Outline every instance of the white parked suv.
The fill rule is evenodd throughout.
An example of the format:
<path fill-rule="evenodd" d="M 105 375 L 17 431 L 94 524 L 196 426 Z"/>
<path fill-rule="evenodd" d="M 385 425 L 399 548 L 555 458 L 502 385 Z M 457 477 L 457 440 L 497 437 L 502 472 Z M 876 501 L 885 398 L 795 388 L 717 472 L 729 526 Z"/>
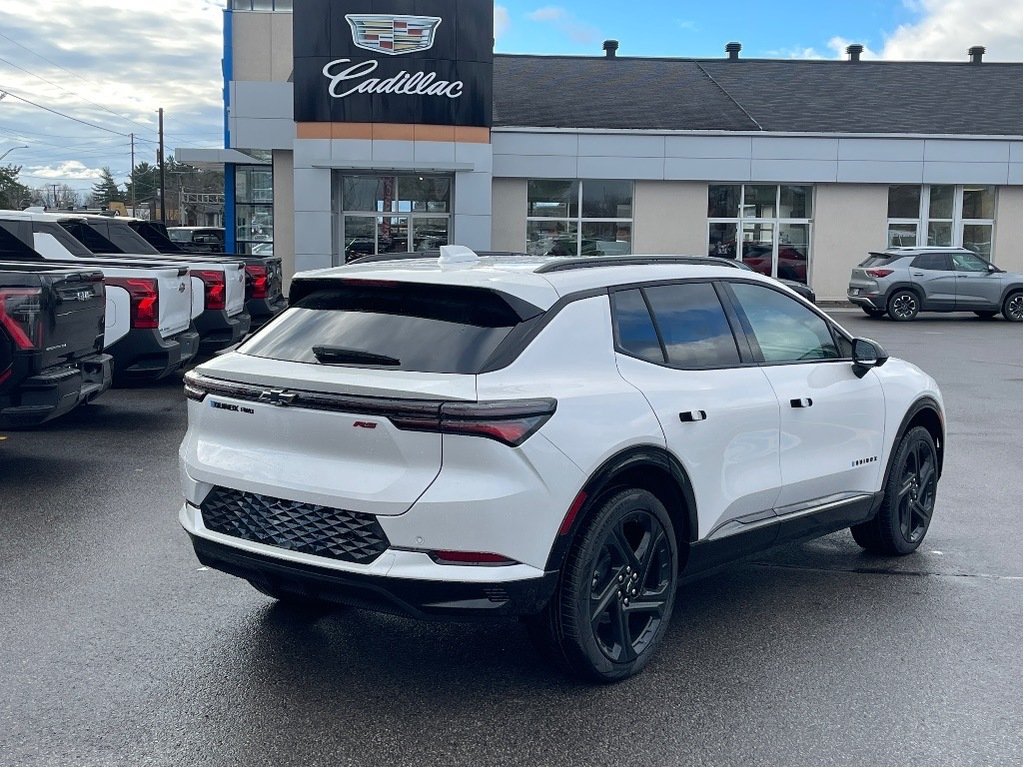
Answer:
<path fill-rule="evenodd" d="M 848 526 L 865 549 L 897 556 L 918 548 L 931 520 L 945 447 L 942 398 L 934 380 L 909 363 L 891 358 L 873 341 L 856 339 L 787 288 L 761 275 L 669 257 L 566 258 L 476 253 L 452 245 L 441 254 L 371 257 L 350 265 L 295 276 L 288 310 L 235 351 L 201 365 L 186 376 L 190 426 L 179 452 L 185 501 L 179 517 L 202 563 L 246 579 L 262 593 L 295 603 L 333 601 L 428 618 L 522 614 L 532 633 L 572 672 L 606 682 L 627 677 L 646 665 L 667 627 L 681 572 L 692 573 L 780 543 L 816 537 Z"/>

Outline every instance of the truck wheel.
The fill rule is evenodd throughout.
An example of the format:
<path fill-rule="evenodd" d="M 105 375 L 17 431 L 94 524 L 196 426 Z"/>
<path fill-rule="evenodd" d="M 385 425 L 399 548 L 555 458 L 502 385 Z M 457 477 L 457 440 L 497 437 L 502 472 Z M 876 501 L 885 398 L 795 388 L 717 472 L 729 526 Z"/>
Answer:
<path fill-rule="evenodd" d="M 534 638 L 566 669 L 577 676 L 603 683 L 616 682 L 638 673 L 649 662 L 669 623 L 678 580 L 678 547 L 672 522 L 663 504 L 651 493 L 642 489 L 628 489 L 611 496 L 595 512 L 570 549 L 556 592 L 544 612 L 527 620 Z"/>
<path fill-rule="evenodd" d="M 897 321 L 909 321 L 914 319 L 917 315 L 919 311 L 919 301 L 917 296 L 912 290 L 901 289 L 893 293 L 888 302 L 887 309 L 890 318 Z"/>
<path fill-rule="evenodd" d="M 881 507 L 875 518 L 850 528 L 854 539 L 863 548 L 874 553 L 890 555 L 904 555 L 915 551 L 921 544 L 928 530 L 934 509 L 938 476 L 938 462 L 934 439 L 926 428 L 919 426 L 913 428 L 903 437 L 895 454 Z"/>

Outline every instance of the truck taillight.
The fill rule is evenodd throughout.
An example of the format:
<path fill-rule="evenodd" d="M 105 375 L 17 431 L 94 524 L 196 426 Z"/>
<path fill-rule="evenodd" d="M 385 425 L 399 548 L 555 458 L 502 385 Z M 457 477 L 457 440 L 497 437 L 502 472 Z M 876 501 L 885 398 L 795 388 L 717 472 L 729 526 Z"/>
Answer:
<path fill-rule="evenodd" d="M 263 299 L 267 298 L 268 288 L 268 279 L 267 270 L 264 265 L 246 265 L 245 270 L 247 274 L 251 279 L 251 294 L 249 298 L 258 299 Z"/>
<path fill-rule="evenodd" d="M 41 289 L 7 288 L 0 288 L 0 325 L 11 338 L 16 348 L 24 350 L 41 348 L 43 339 L 43 322 L 41 301 L 42 293 Z"/>
<path fill-rule="evenodd" d="M 212 270 L 201 270 L 191 269 L 190 274 L 201 279 L 204 284 L 205 310 L 224 310 L 226 306 L 226 280 L 224 271 Z"/>
<path fill-rule="evenodd" d="M 158 284 L 156 278 L 107 278 L 105 282 L 107 286 L 120 287 L 128 292 L 130 299 L 130 323 L 132 328 L 139 329 L 157 329 L 159 325 L 159 297 Z"/>

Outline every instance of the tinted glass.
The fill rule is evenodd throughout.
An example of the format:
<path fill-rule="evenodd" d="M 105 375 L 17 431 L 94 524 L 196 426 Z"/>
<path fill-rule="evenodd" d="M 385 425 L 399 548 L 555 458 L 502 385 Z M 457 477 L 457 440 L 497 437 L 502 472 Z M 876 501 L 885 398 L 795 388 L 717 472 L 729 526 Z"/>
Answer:
<path fill-rule="evenodd" d="M 520 321 L 519 317 L 500 296 L 487 290 L 415 285 L 361 286 L 349 283 L 302 298 L 276 322 L 240 348 L 240 352 L 253 356 L 313 364 L 319 364 L 312 348 L 318 346 L 375 354 L 399 361 L 396 365 L 384 366 L 389 370 L 476 374 L 497 346 Z"/>
<path fill-rule="evenodd" d="M 953 217 L 953 210 L 954 188 L 952 185 L 931 185 L 930 192 L 929 218 L 940 219 L 949 219 Z"/>
<path fill-rule="evenodd" d="M 930 221 L 928 227 L 928 232 L 927 245 L 932 246 L 952 246 L 952 232 L 953 230 L 951 222 L 942 222 Z"/>
<path fill-rule="evenodd" d="M 93 254 L 85 245 L 71 235 L 58 224 L 53 222 L 33 222 L 34 233 L 52 235 L 55 240 L 66 250 L 76 257 L 87 257 Z"/>
<path fill-rule="evenodd" d="M 765 286 L 735 283 L 732 287 L 742 309 L 745 314 L 766 362 L 790 362 L 839 358 L 840 354 L 827 324 L 823 319 L 795 300 Z"/>
<path fill-rule="evenodd" d="M 732 259 L 736 259 L 736 233 L 737 225 L 732 223 L 709 223 L 708 255 Z"/>
<path fill-rule="evenodd" d="M 916 257 L 911 264 L 912 267 L 925 270 L 942 271 L 946 271 L 950 270 L 950 264 L 948 256 L 945 254 L 934 253 L 936 254 L 923 254 Z"/>
<path fill-rule="evenodd" d="M 898 256 L 891 256 L 879 254 L 872 254 L 858 265 L 860 267 L 872 267 L 889 264 L 893 260 L 902 257 Z"/>
<path fill-rule="evenodd" d="M 586 180 L 583 185 L 582 218 L 632 218 L 632 209 L 633 185 L 631 181 L 610 181 Z"/>
<path fill-rule="evenodd" d="M 811 192 L 813 188 L 809 186 L 792 186 L 782 185 L 780 189 L 780 201 L 779 214 L 780 218 L 811 218 Z"/>
<path fill-rule="evenodd" d="M 528 216 L 533 217 L 568 218 L 575 218 L 578 213 L 578 182 L 569 180 L 529 180 L 528 185 Z"/>
<path fill-rule="evenodd" d="M 583 222 L 581 229 L 581 255 L 627 255 L 631 253 L 631 224 L 624 222 Z"/>
<path fill-rule="evenodd" d="M 912 247 L 917 245 L 917 224 L 908 223 L 904 224 L 895 223 L 890 223 L 888 229 L 888 247 L 895 247 L 908 246 Z"/>
<path fill-rule="evenodd" d="M 110 241 L 124 252 L 132 254 L 159 254 L 160 252 L 127 224 L 115 223 L 107 223 L 106 234 Z"/>
<path fill-rule="evenodd" d="M 750 218 L 775 218 L 776 202 L 778 190 L 778 185 L 744 185 L 743 216 Z"/>
<path fill-rule="evenodd" d="M 713 218 L 737 218 L 739 214 L 741 185 L 709 185 L 708 217 Z"/>
<path fill-rule="evenodd" d="M 649 311 L 639 289 L 634 289 L 613 294 L 613 315 L 619 348 L 629 354 L 651 362 L 664 363 L 664 356 Z"/>
<path fill-rule="evenodd" d="M 723 309 L 711 283 L 688 283 L 653 287 L 645 289 L 671 365 L 688 368 L 725 367 L 738 364 L 740 360 L 737 346 Z"/>
<path fill-rule="evenodd" d="M 889 187 L 888 202 L 888 218 L 905 218 L 916 219 L 920 217 L 920 200 L 921 188 L 917 185 L 895 185 Z"/>
<path fill-rule="evenodd" d="M 965 224 L 963 228 L 963 247 L 975 252 L 987 260 L 991 261 L 992 234 L 993 228 L 992 224 Z"/>
<path fill-rule="evenodd" d="M 60 224 L 71 234 L 94 253 L 101 254 L 122 253 L 122 251 L 94 228 L 80 221 L 65 221 Z"/>
<path fill-rule="evenodd" d="M 575 222 L 553 221 L 531 221 L 527 223 L 527 252 L 532 255 L 576 256 L 578 249 L 577 227 Z"/>
<path fill-rule="evenodd" d="M 965 186 L 963 192 L 963 219 L 993 219 L 995 215 L 995 188 L 991 186 Z"/>

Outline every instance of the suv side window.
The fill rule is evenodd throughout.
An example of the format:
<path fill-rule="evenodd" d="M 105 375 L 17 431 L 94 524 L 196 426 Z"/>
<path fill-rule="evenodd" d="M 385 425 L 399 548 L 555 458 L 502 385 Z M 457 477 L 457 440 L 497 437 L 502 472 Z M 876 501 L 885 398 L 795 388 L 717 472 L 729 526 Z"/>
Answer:
<path fill-rule="evenodd" d="M 952 257 L 956 271 L 988 273 L 988 263 L 984 259 L 972 253 L 958 252 L 953 252 Z"/>
<path fill-rule="evenodd" d="M 617 348 L 627 354 L 652 363 L 665 364 L 665 357 L 659 338 L 642 292 L 638 289 L 616 291 L 612 295 L 613 318 Z"/>
<path fill-rule="evenodd" d="M 838 359 L 843 356 L 838 348 L 829 325 L 824 319 L 792 298 L 765 286 L 747 283 L 731 282 L 732 291 L 766 363 L 780 363 Z"/>
<path fill-rule="evenodd" d="M 912 261 L 911 266 L 914 268 L 935 271 L 951 271 L 952 267 L 948 255 L 943 253 L 927 253 L 919 255 Z"/>
<path fill-rule="evenodd" d="M 740 361 L 739 350 L 724 310 L 713 285 L 706 282 L 654 286 L 643 289 L 648 301 L 670 365 L 682 368 L 718 368 L 738 365 Z"/>

